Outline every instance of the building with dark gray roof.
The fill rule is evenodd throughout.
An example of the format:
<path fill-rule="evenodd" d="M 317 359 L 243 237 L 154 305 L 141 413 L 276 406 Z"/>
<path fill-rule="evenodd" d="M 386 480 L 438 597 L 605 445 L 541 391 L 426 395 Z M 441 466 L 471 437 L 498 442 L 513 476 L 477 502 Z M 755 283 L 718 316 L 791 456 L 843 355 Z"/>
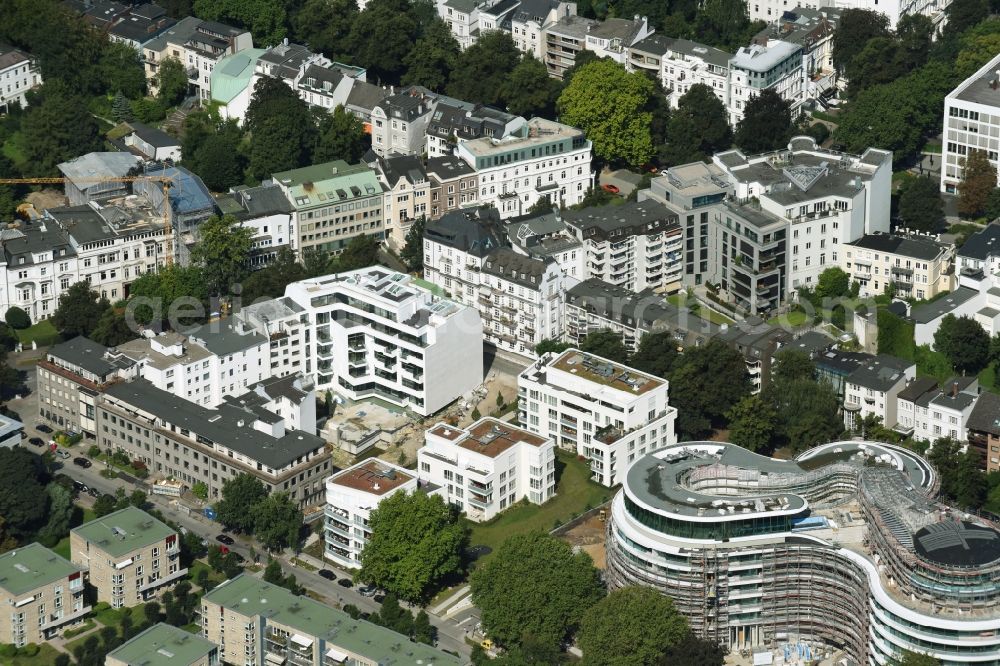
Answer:
<path fill-rule="evenodd" d="M 425 229 L 425 239 L 480 258 L 502 247 L 508 246 L 506 234 L 498 213 L 494 208 L 481 207 L 451 212 L 438 219 L 427 222 Z"/>
<path fill-rule="evenodd" d="M 210 497 L 219 497 L 225 480 L 246 472 L 261 481 L 270 492 L 288 492 L 292 500 L 305 509 L 320 504 L 324 498 L 322 479 L 331 472 L 331 464 L 322 439 L 303 431 L 286 428 L 283 419 L 265 409 L 225 402 L 213 409 L 194 404 L 155 387 L 145 380 L 139 379 L 110 385 L 97 402 L 98 420 L 113 425 L 106 431 L 102 428 L 98 434 L 98 443 L 103 449 L 124 450 L 131 458 L 144 460 L 153 476 L 172 477 L 188 486 L 201 481 L 208 486 Z M 129 438 L 125 438 L 125 430 L 124 425 L 129 425 Z M 168 446 L 171 454 L 165 455 Z"/>
<path fill-rule="evenodd" d="M 860 428 L 864 418 L 870 415 L 880 418 L 885 427 L 892 428 L 897 425 L 898 403 L 898 395 L 915 376 L 916 367 L 913 362 L 884 354 L 873 356 L 867 356 L 855 370 L 848 375 L 844 381 L 844 402 L 843 406 L 845 426 L 848 430 L 855 430 Z"/>
<path fill-rule="evenodd" d="M 987 473 L 1000 471 L 1000 396 L 990 391 L 984 391 L 980 395 L 967 420 L 966 425 L 969 445 L 973 447 L 982 455 L 983 467 Z"/>

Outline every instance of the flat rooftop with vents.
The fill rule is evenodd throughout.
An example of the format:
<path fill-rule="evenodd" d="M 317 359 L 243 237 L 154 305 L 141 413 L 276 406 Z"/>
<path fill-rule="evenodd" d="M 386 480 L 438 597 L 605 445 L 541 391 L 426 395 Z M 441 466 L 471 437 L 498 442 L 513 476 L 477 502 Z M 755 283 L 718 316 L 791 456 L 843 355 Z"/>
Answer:
<path fill-rule="evenodd" d="M 98 518 L 71 531 L 113 558 L 122 556 L 141 548 L 155 544 L 175 533 L 173 529 L 142 510 L 134 507 L 129 507 Z"/>
<path fill-rule="evenodd" d="M 12 597 L 21 595 L 58 581 L 67 579 L 71 575 L 84 570 L 37 542 L 11 550 L 0 555 L 0 589 Z"/>
<path fill-rule="evenodd" d="M 136 636 L 107 655 L 107 666 L 200 666 L 204 664 L 217 664 L 218 660 L 212 660 L 210 656 L 218 650 L 216 645 L 200 636 L 170 625 L 158 623 Z"/>
<path fill-rule="evenodd" d="M 522 442 L 537 447 L 544 445 L 548 439 L 506 422 L 486 416 L 465 429 L 459 428 L 445 424 L 437 424 L 428 433 L 444 439 L 464 449 L 493 458 Z"/>
<path fill-rule="evenodd" d="M 416 478 L 396 466 L 381 461 L 370 459 L 349 468 L 329 478 L 327 482 L 329 484 L 378 495 L 385 495 Z"/>
<path fill-rule="evenodd" d="M 641 394 L 661 386 L 664 382 L 660 379 L 628 367 L 579 350 L 572 349 L 565 352 L 550 362 L 548 366 L 592 382 L 627 392 Z"/>

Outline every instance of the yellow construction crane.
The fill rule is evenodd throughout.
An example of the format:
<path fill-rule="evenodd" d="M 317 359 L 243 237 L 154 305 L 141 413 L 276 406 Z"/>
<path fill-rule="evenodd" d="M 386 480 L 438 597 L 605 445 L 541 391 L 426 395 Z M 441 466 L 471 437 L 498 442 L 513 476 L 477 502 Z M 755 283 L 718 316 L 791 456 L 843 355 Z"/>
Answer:
<path fill-rule="evenodd" d="M 174 178 L 166 176 L 143 176 L 87 178 L 46 177 L 36 178 L 0 178 L 0 185 L 37 184 L 63 184 L 67 183 L 80 184 L 123 183 L 143 181 L 157 182 L 161 184 L 163 191 L 163 207 L 165 246 L 167 248 L 165 264 L 172 265 L 176 251 L 173 242 L 172 213 L 169 197 L 169 190 L 172 186 Z"/>

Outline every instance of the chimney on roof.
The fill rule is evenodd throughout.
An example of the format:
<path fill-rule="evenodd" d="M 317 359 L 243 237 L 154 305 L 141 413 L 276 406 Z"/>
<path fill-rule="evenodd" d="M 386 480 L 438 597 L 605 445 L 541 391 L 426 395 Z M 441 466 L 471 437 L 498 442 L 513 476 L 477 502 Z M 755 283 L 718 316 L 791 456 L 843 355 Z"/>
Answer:
<path fill-rule="evenodd" d="M 958 391 L 958 383 L 954 381 L 952 385 L 952 389 L 951 393 L 952 397 L 957 397 Z"/>

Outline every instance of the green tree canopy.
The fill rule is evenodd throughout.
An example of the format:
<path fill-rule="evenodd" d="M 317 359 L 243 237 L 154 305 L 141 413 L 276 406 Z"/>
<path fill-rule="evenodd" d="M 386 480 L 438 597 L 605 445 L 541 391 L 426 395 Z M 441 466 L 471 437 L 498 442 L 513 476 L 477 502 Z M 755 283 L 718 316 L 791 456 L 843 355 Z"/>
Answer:
<path fill-rule="evenodd" d="M 276 172 L 299 167 L 309 163 L 316 143 L 317 131 L 313 116 L 304 100 L 281 79 L 262 76 L 256 83 L 246 114 L 246 125 L 252 135 L 250 155 L 250 172 L 256 179 L 262 179 Z"/>
<path fill-rule="evenodd" d="M 679 358 L 678 343 L 670 332 L 651 332 L 643 335 L 640 340 L 639 347 L 629 360 L 630 366 L 658 377 L 666 377 Z"/>
<path fill-rule="evenodd" d="M 583 552 L 574 554 L 569 544 L 540 531 L 512 536 L 502 543 L 491 559 L 479 566 L 470 577 L 472 599 L 481 612 L 482 621 L 489 635 L 505 645 L 514 645 L 527 633 L 544 645 L 556 645 L 577 626 L 586 610 L 603 596 L 603 587 L 589 555 Z"/>
<path fill-rule="evenodd" d="M 119 92 L 128 98 L 133 99 L 139 98 L 145 94 L 146 84 L 145 72 L 139 52 L 129 44 L 109 41 L 104 47 L 100 63 L 105 90 Z"/>
<path fill-rule="evenodd" d="M 96 327 L 105 311 L 109 309 L 110 305 L 107 299 L 100 296 L 98 292 L 90 287 L 90 282 L 81 281 L 74 284 L 60 296 L 57 309 L 52 318 L 52 323 L 66 340 L 79 336 L 89 336 Z"/>
<path fill-rule="evenodd" d="M 789 101 L 784 100 L 773 88 L 766 88 L 757 95 L 751 96 L 744 108 L 743 118 L 739 121 L 735 134 L 735 143 L 746 153 L 758 153 L 776 150 L 786 147 L 793 130 Z"/>
<path fill-rule="evenodd" d="M 104 311 L 89 337 L 99 344 L 110 347 L 114 347 L 137 337 L 137 333 L 131 329 L 124 315 L 124 308 L 113 306 Z"/>
<path fill-rule="evenodd" d="M 292 15 L 290 21 L 294 36 L 310 46 L 312 50 L 322 53 L 328 57 L 338 59 L 347 54 L 345 47 L 354 22 L 359 14 L 358 3 L 354 0 L 306 0 Z"/>
<path fill-rule="evenodd" d="M 282 246 L 278 251 L 276 258 L 267 266 L 250 274 L 244 281 L 242 285 L 241 300 L 243 305 L 249 305 L 260 299 L 276 298 L 283 295 L 286 284 L 306 278 L 305 268 L 296 260 L 293 252 L 286 246 Z"/>
<path fill-rule="evenodd" d="M 280 44 L 286 33 L 285 23 L 286 17 L 285 8 L 282 3 L 271 0 L 194 0 L 194 11 L 197 16 L 205 20 L 220 21 L 248 29 L 253 35 L 254 43 L 259 46 L 274 46 Z"/>
<path fill-rule="evenodd" d="M 572 344 L 552 339 L 547 339 L 542 341 L 535 346 L 535 353 L 540 356 L 550 352 L 560 353 L 572 347 Z"/>
<path fill-rule="evenodd" d="M 453 71 L 460 56 L 459 46 L 447 25 L 439 19 L 431 22 L 403 60 L 406 70 L 402 77 L 402 85 L 421 85 L 435 92 L 443 92 L 448 82 L 449 74 Z"/>
<path fill-rule="evenodd" d="M 247 161 L 241 150 L 242 132 L 234 119 L 215 124 L 214 131 L 207 129 L 208 133 L 190 153 L 184 152 L 184 164 L 202 178 L 208 188 L 213 191 L 224 191 L 243 182 Z M 184 142 L 188 144 L 187 134 Z M 187 146 L 185 151 L 193 146 Z"/>
<path fill-rule="evenodd" d="M 579 347 L 581 351 L 587 352 L 625 365 L 628 361 L 628 352 L 623 343 L 621 334 L 609 329 L 601 329 L 590 333 L 581 340 Z"/>
<path fill-rule="evenodd" d="M 521 54 L 509 33 L 495 29 L 482 34 L 476 42 L 459 54 L 448 84 L 448 94 L 464 101 L 495 105 L 502 103 L 505 84 L 521 60 Z"/>
<path fill-rule="evenodd" d="M 299 541 L 299 535 L 303 522 L 303 514 L 297 503 L 291 500 L 287 493 L 281 492 L 269 495 L 253 507 L 254 519 L 254 525 L 253 529 L 255 537 L 268 549 L 274 551 L 297 545 Z"/>
<path fill-rule="evenodd" d="M 815 365 L 806 353 L 792 348 L 786 348 L 778 351 L 775 355 L 775 362 L 772 368 L 772 381 L 780 383 L 800 379 L 815 379 Z"/>
<path fill-rule="evenodd" d="M 426 225 L 426 220 L 423 215 L 414 221 L 407 233 L 405 240 L 405 244 L 400 253 L 400 257 L 404 262 L 410 271 L 419 271 L 423 268 L 424 246 L 424 232 Z"/>
<path fill-rule="evenodd" d="M 889 37 L 890 33 L 888 17 L 883 13 L 875 10 L 857 9 L 852 8 L 842 11 L 833 43 L 833 64 L 841 73 L 845 73 L 856 56 L 861 53 L 870 40 L 877 37 Z"/>
<path fill-rule="evenodd" d="M 0 515 L 3 519 L 3 533 L 22 544 L 40 528 L 46 524 L 49 501 L 49 496 L 45 489 L 49 476 L 41 457 L 22 447 L 0 447 Z"/>
<path fill-rule="evenodd" d="M 706 345 L 685 350 L 676 364 L 669 378 L 671 385 L 671 403 L 678 408 L 677 428 L 682 435 L 688 438 L 696 438 L 709 432 L 713 424 L 722 424 L 726 413 L 741 399 L 750 392 L 751 387 L 744 359 L 741 354 L 718 340 L 712 340 Z"/>
<path fill-rule="evenodd" d="M 767 402 L 759 395 L 746 395 L 725 414 L 730 424 L 730 433 L 729 438 L 732 443 L 755 452 L 766 452 L 772 449 L 772 441 L 777 429 L 777 414 L 772 405 Z"/>
<path fill-rule="evenodd" d="M 414 13 L 416 7 L 406 0 L 370 0 L 354 21 L 346 41 L 346 52 L 354 55 L 352 62 L 367 68 L 369 79 L 388 84 L 398 82 L 404 69 L 404 61 L 420 35 L 420 25 Z"/>
<path fill-rule="evenodd" d="M 977 373 L 988 364 L 990 351 L 990 337 L 978 322 L 968 317 L 956 317 L 952 314 L 948 314 L 942 319 L 938 328 L 934 333 L 935 349 L 947 356 L 953 367 L 960 372 Z"/>
<path fill-rule="evenodd" d="M 764 399 L 774 406 L 778 417 L 778 433 L 793 451 L 797 452 L 833 440 L 845 430 L 839 414 L 839 402 L 837 394 L 828 382 L 809 379 L 793 379 L 786 381 L 772 381 L 763 392 Z"/>
<path fill-rule="evenodd" d="M 529 53 L 523 56 L 521 60 L 510 72 L 502 85 L 501 96 L 506 102 L 508 112 L 527 118 L 536 116 L 543 117 L 554 117 L 556 100 L 561 90 L 560 83 L 549 75 L 544 63 Z"/>
<path fill-rule="evenodd" d="M 193 298 L 203 303 L 207 302 L 208 294 L 207 282 L 200 266 L 182 266 L 172 263 L 156 272 L 146 272 L 130 285 L 130 300 L 127 309 L 133 309 L 136 320 L 140 323 L 150 323 L 156 315 L 162 320 L 168 316 L 171 305 L 183 299 Z M 159 312 L 154 312 L 147 305 L 138 305 L 137 296 L 152 301 L 154 307 L 159 307 Z"/>
<path fill-rule="evenodd" d="M 439 497 L 418 493 L 397 493 L 381 501 L 368 520 L 372 535 L 362 554 L 362 567 L 358 575 L 361 579 L 394 593 L 403 599 L 414 601 L 426 600 L 447 578 L 460 572 L 462 566 L 461 557 L 468 542 L 468 529 L 458 521 L 457 513 Z"/>
<path fill-rule="evenodd" d="M 237 528 L 246 533 L 253 533 L 256 523 L 256 510 L 268 495 L 266 488 L 257 478 L 249 474 L 243 473 L 228 480 L 223 484 L 221 500 L 215 505 L 218 521 L 228 528 Z"/>
<path fill-rule="evenodd" d="M 963 163 L 963 177 L 958 187 L 959 193 L 958 209 L 960 214 L 967 217 L 976 217 L 984 213 L 990 195 L 997 186 L 997 170 L 990 162 L 984 150 L 970 150 Z"/>
<path fill-rule="evenodd" d="M 352 164 L 357 163 L 371 146 L 370 136 L 365 132 L 364 125 L 360 119 L 345 110 L 343 106 L 339 105 L 332 112 L 321 117 L 319 124 L 317 143 L 313 159 L 316 163 L 340 159 Z"/>
<path fill-rule="evenodd" d="M 5 314 L 5 323 L 12 329 L 18 330 L 25 329 L 31 326 L 31 319 L 25 310 L 17 306 L 13 306 L 8 308 Z"/>
<path fill-rule="evenodd" d="M 991 13 L 988 0 L 953 0 L 945 10 L 947 21 L 943 30 L 944 36 L 961 34 L 981 21 Z"/>
<path fill-rule="evenodd" d="M 160 61 L 156 73 L 157 98 L 166 108 L 180 103 L 187 94 L 188 84 L 187 74 L 183 64 L 176 57 L 167 57 Z"/>
<path fill-rule="evenodd" d="M 45 83 L 38 91 L 32 94 L 33 100 L 21 119 L 22 143 L 26 169 L 32 177 L 56 174 L 56 165 L 100 148 L 99 129 L 96 119 L 88 113 L 80 111 L 87 108 L 86 101 L 77 95 L 58 78 Z"/>
<path fill-rule="evenodd" d="M 232 285 L 239 283 L 247 271 L 247 264 L 252 246 L 253 229 L 243 225 L 231 215 L 212 216 L 198 228 L 199 239 L 192 251 L 192 258 L 202 269 L 202 274 L 210 294 L 229 294 Z"/>
<path fill-rule="evenodd" d="M 664 659 L 660 662 L 660 666 L 723 666 L 725 661 L 725 652 L 718 642 L 712 639 L 701 639 L 690 631 L 684 639 L 669 649 Z"/>
<path fill-rule="evenodd" d="M 675 608 L 670 598 L 649 587 L 626 587 L 613 591 L 587 611 L 581 619 L 578 641 L 584 655 L 583 664 L 597 666 L 657 666 L 672 647 L 682 642 L 689 632 L 687 620 Z"/>
<path fill-rule="evenodd" d="M 332 265 L 329 272 L 343 272 L 361 269 L 378 263 L 378 252 L 381 244 L 373 235 L 360 235 L 352 238 L 342 252 L 337 256 Z"/>
<path fill-rule="evenodd" d="M 587 64 L 576 72 L 560 96 L 557 104 L 562 122 L 582 129 L 593 144 L 593 154 L 605 160 L 615 162 L 620 161 L 636 166 L 647 163 L 654 152 L 650 129 L 652 114 L 646 110 L 655 88 L 652 82 L 641 73 L 627 73 L 622 66 L 609 59 L 602 59 Z"/>
<path fill-rule="evenodd" d="M 693 84 L 678 101 L 678 108 L 672 112 L 669 119 L 665 145 L 660 152 L 660 161 L 667 165 L 674 165 L 703 160 L 707 157 L 731 147 L 733 136 L 729 123 L 728 112 L 722 102 L 709 87 L 703 84 Z"/>
<path fill-rule="evenodd" d="M 900 190 L 898 210 L 899 216 L 906 227 L 927 233 L 934 233 L 939 231 L 944 221 L 944 209 L 937 179 L 926 176 L 921 176 L 904 181 Z"/>
<path fill-rule="evenodd" d="M 848 274 L 838 267 L 831 267 L 826 269 L 819 275 L 815 292 L 819 298 L 827 298 L 832 299 L 843 298 L 849 295 L 850 291 L 850 278 Z"/>

